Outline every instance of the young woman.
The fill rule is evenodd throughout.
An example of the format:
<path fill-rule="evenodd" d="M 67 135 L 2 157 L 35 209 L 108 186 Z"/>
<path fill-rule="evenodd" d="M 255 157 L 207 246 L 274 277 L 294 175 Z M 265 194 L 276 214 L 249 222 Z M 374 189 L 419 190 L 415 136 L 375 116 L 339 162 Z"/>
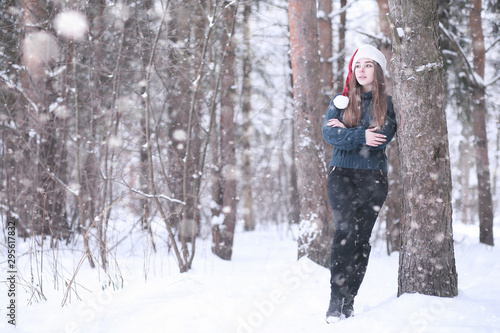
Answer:
<path fill-rule="evenodd" d="M 333 98 L 327 111 L 323 126 L 323 138 L 334 147 L 327 182 L 327 191 L 336 229 L 333 240 L 331 256 L 331 297 L 326 319 L 329 323 L 339 320 L 342 316 L 349 317 L 353 314 L 353 303 L 365 273 L 371 248 L 369 241 L 375 221 L 387 195 L 387 158 L 385 152 L 386 145 L 391 141 L 396 131 L 396 124 L 391 97 L 386 95 L 384 73 L 386 66 L 386 60 L 383 54 L 373 46 L 363 45 L 354 54 L 349 64 L 349 72 L 343 93 Z"/>

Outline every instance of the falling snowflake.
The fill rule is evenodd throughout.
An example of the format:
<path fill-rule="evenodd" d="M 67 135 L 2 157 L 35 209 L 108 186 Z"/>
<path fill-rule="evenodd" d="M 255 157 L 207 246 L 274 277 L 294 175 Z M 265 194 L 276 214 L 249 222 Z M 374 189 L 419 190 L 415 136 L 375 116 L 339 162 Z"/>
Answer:
<path fill-rule="evenodd" d="M 56 30 L 57 34 L 71 40 L 83 40 L 87 34 L 88 28 L 88 22 L 86 16 L 76 11 L 66 11 L 57 15 L 54 21 L 54 26 Z"/>

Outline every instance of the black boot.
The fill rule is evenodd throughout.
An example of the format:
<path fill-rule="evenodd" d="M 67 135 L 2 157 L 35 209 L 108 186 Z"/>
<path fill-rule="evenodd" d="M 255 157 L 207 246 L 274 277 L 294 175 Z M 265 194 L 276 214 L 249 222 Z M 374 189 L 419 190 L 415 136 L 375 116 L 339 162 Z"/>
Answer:
<path fill-rule="evenodd" d="M 333 323 L 339 321 L 342 313 L 343 298 L 332 297 L 329 304 L 329 307 L 326 313 L 326 319 L 327 323 Z"/>
<path fill-rule="evenodd" d="M 347 318 L 351 317 L 352 316 L 354 311 L 353 308 L 354 298 L 352 297 L 346 297 L 344 300 L 344 301 L 342 309 L 342 314 Z"/>

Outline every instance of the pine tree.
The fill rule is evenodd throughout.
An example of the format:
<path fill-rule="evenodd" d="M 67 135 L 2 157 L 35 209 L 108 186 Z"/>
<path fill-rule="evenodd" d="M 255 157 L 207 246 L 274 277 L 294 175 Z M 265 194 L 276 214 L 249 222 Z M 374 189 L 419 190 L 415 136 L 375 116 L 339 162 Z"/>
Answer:
<path fill-rule="evenodd" d="M 400 1 L 390 0 L 389 4 L 393 23 L 393 60 L 392 64 L 394 105 L 397 114 L 398 128 L 398 141 L 400 164 L 400 178 L 403 190 L 401 231 L 402 243 L 399 268 L 399 295 L 406 293 L 417 293 L 447 297 L 455 297 L 458 293 L 453 243 L 451 193 L 451 176 L 445 106 L 446 95 L 445 75 L 441 53 L 438 47 L 439 31 L 437 10 L 438 0 L 414 1 Z"/>
<path fill-rule="evenodd" d="M 486 107 L 485 92 L 486 88 L 483 81 L 485 76 L 485 47 L 481 16 L 482 8 L 482 4 L 481 0 L 473 0 L 470 12 L 470 22 L 473 41 L 472 47 L 474 72 L 481 79 L 476 81 L 474 86 L 473 101 L 473 129 L 475 138 L 476 158 L 476 165 L 478 184 L 478 205 L 480 228 L 480 242 L 489 245 L 493 245 L 493 210 L 488 153 L 488 141 L 486 129 L 486 117 L 487 111 Z"/>
<path fill-rule="evenodd" d="M 299 197 L 300 201 L 300 231 L 298 257 L 307 256 L 324 267 L 329 267 L 329 259 L 333 230 L 333 223 L 329 215 L 325 186 L 325 174 L 323 142 L 321 131 L 322 119 L 324 112 L 321 101 L 321 89 L 319 83 L 320 63 L 318 53 L 318 29 L 316 15 L 316 1 L 312 0 L 303 1 L 293 0 L 289 2 L 289 15 L 291 58 L 293 73 L 293 80 L 295 107 L 295 148 Z"/>

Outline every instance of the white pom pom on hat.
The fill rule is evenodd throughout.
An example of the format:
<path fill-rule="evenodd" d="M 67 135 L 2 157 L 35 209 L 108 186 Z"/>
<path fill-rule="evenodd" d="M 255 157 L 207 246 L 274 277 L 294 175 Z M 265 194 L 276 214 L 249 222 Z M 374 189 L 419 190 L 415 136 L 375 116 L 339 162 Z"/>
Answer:
<path fill-rule="evenodd" d="M 334 102 L 335 107 L 339 109 L 346 109 L 349 103 L 349 99 L 347 96 L 341 95 L 339 95 L 335 97 L 333 102 Z"/>
<path fill-rule="evenodd" d="M 363 58 L 367 58 L 372 60 L 378 63 L 385 72 L 387 62 L 385 56 L 376 48 L 370 45 L 366 44 L 358 48 L 354 53 L 349 63 L 348 69 L 348 73 L 345 84 L 342 94 L 335 97 L 333 101 L 334 105 L 339 109 L 345 109 L 348 105 L 349 101 L 348 97 L 349 83 L 354 74 L 353 73 L 353 64 L 355 65 L 359 60 Z"/>

